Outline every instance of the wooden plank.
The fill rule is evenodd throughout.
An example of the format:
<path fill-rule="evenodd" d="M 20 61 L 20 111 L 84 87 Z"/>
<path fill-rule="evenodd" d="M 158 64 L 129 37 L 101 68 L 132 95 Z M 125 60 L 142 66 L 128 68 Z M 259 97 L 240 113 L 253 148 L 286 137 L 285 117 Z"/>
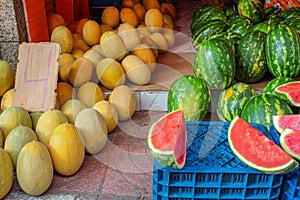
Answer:
<path fill-rule="evenodd" d="M 14 105 L 22 107 L 29 111 L 46 111 L 55 108 L 56 99 L 56 95 L 55 90 L 57 86 L 58 74 L 58 64 L 57 60 L 60 54 L 60 46 L 55 43 L 51 43 L 44 42 L 40 43 L 22 43 L 19 48 L 19 54 L 18 56 L 19 62 L 17 65 L 15 87 L 16 91 L 14 99 Z"/>

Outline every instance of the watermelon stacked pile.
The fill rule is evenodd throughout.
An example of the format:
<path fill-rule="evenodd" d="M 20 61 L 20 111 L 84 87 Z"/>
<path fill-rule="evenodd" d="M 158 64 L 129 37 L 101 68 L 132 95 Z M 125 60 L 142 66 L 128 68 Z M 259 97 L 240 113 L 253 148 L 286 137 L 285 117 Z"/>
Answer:
<path fill-rule="evenodd" d="M 291 103 L 291 97 L 281 93 L 275 92 L 275 88 L 283 84 L 294 81 L 296 77 L 300 74 L 300 8 L 293 8 L 283 11 L 277 8 L 269 8 L 264 10 L 260 1 L 250 0 L 240 0 L 237 6 L 237 10 L 230 6 L 220 7 L 213 5 L 200 5 L 195 11 L 190 28 L 192 35 L 193 44 L 197 52 L 194 61 L 193 69 L 196 77 L 202 78 L 211 89 L 224 90 L 220 93 L 217 105 L 217 113 L 221 121 L 231 121 L 235 116 L 239 116 L 248 122 L 260 123 L 264 125 L 268 128 L 273 125 L 272 118 L 273 115 L 278 115 L 298 113 L 298 109 L 294 108 L 297 103 Z M 271 74 L 274 78 L 266 87 L 261 94 L 254 93 L 249 84 L 261 81 L 267 74 Z"/>

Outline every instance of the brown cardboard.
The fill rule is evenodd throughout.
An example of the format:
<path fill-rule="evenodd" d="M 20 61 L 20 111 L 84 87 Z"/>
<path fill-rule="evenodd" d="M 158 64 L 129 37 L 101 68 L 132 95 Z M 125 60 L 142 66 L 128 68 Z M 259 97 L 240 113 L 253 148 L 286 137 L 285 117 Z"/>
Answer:
<path fill-rule="evenodd" d="M 43 43 L 22 43 L 19 48 L 19 54 L 18 56 L 19 62 L 17 65 L 15 85 L 16 93 L 15 91 L 14 104 L 16 106 L 20 106 L 24 108 L 28 111 L 46 111 L 55 108 L 56 99 L 56 95 L 55 90 L 57 86 L 58 74 L 58 64 L 57 60 L 60 54 L 60 48 L 59 44 L 53 43 L 41 42 Z"/>

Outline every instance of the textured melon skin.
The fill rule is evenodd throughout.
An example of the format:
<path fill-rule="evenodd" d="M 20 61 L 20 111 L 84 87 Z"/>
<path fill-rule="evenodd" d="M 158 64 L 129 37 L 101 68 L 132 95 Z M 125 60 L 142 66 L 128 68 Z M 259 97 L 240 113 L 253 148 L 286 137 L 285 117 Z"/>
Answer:
<path fill-rule="evenodd" d="M 263 93 L 270 93 L 276 96 L 277 96 L 276 91 L 275 93 L 275 88 L 281 85 L 286 83 L 295 81 L 295 79 L 288 77 L 275 77 L 274 79 L 270 80 L 264 88 L 263 91 Z"/>
<path fill-rule="evenodd" d="M 300 160 L 300 146 L 298 145 L 300 140 L 300 133 L 299 129 L 298 131 L 290 129 L 286 129 L 281 133 L 280 138 L 280 144 L 283 149 L 290 155 L 295 158 L 295 159 Z"/>

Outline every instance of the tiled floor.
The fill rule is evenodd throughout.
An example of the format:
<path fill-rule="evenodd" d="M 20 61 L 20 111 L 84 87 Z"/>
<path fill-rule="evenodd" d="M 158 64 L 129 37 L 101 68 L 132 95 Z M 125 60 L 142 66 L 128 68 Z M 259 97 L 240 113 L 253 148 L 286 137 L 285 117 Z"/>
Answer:
<path fill-rule="evenodd" d="M 125 122 L 121 122 L 115 131 L 109 135 L 109 139 L 105 148 L 99 153 L 95 155 L 87 155 L 83 164 L 79 171 L 74 175 L 69 177 L 65 177 L 58 174 L 55 174 L 52 184 L 48 190 L 42 195 L 38 197 L 31 196 L 24 193 L 19 186 L 15 177 L 14 185 L 10 193 L 6 196 L 5 200 L 26 199 L 90 199 L 113 200 L 124 200 L 151 199 L 152 189 L 152 156 L 148 149 L 146 142 L 146 138 L 150 125 L 166 112 L 156 111 L 139 111 L 134 114 L 132 120 Z"/>

